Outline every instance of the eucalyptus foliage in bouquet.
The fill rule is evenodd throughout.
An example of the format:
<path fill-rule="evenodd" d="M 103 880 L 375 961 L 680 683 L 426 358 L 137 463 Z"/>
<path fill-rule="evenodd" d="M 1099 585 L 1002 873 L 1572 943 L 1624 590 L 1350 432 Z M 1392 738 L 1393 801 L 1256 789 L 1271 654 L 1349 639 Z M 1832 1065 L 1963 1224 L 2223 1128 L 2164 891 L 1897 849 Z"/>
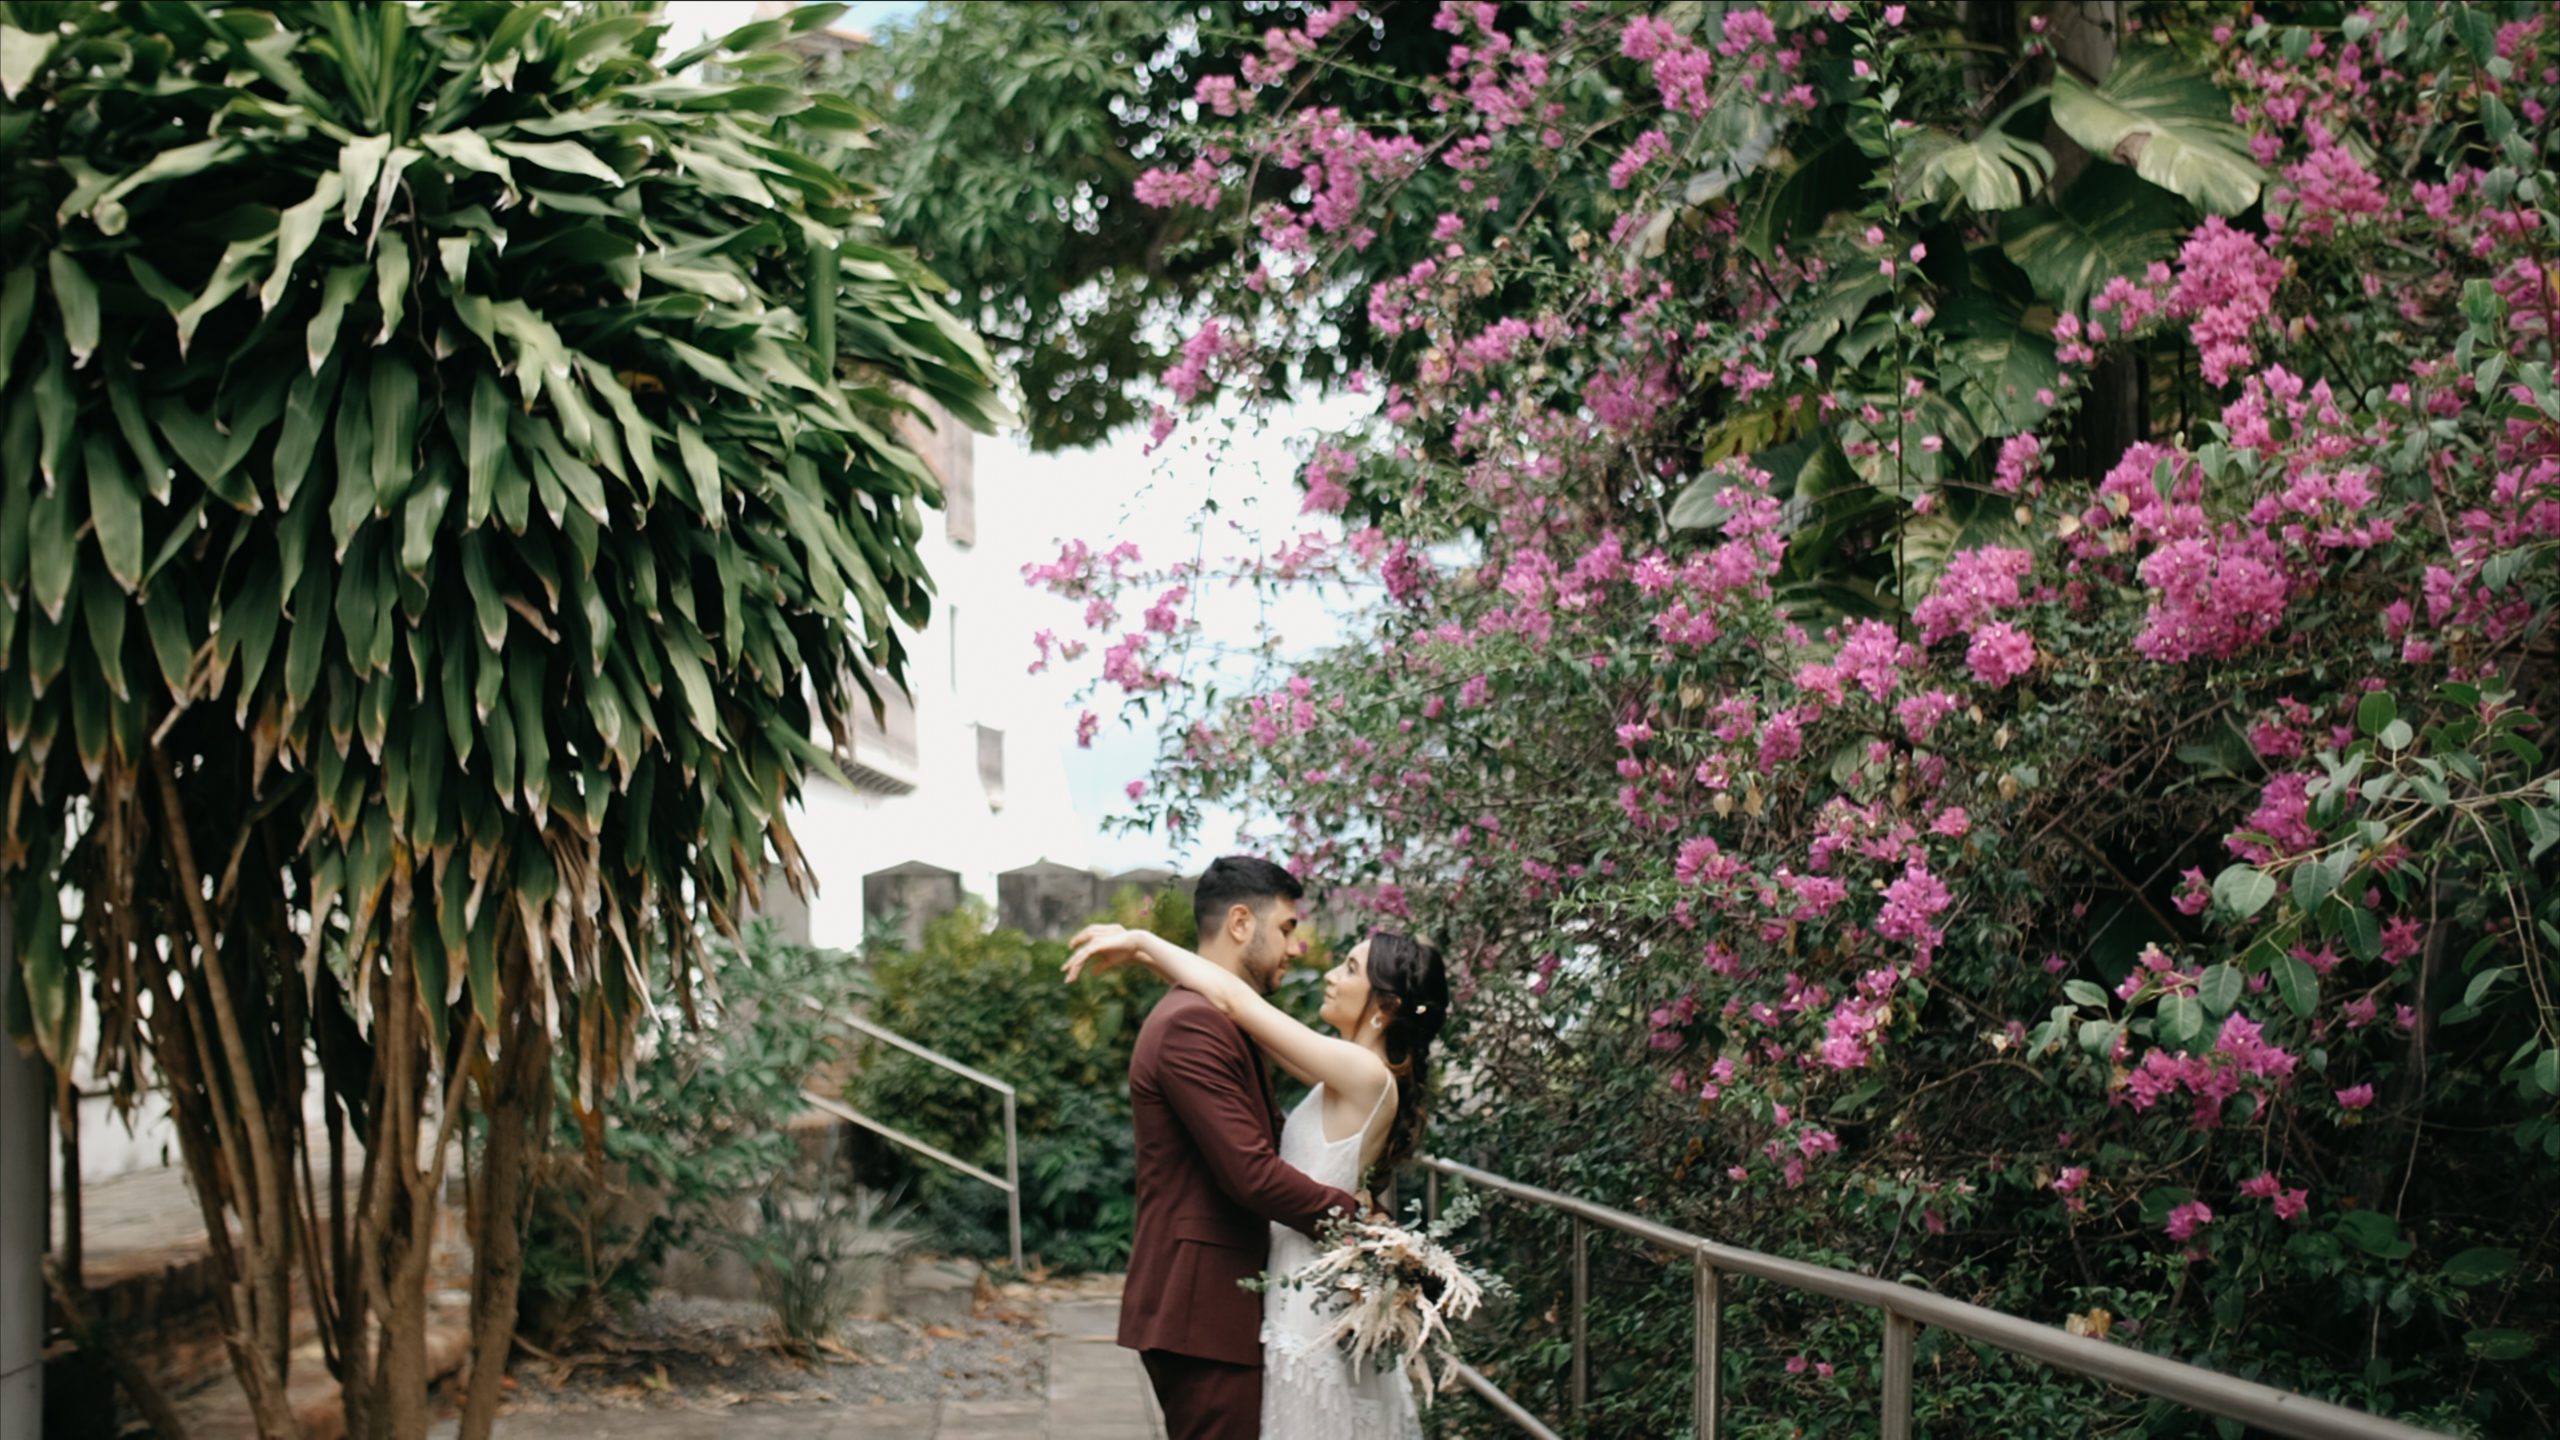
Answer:
<path fill-rule="evenodd" d="M 1424 1404 L 1456 1374 L 1452 1324 L 1470 1320 L 1487 1297 L 1507 1292 L 1502 1278 L 1466 1264 L 1446 1238 L 1470 1219 L 1478 1208 L 1470 1196 L 1453 1201 L 1439 1219 L 1417 1229 L 1382 1219 L 1337 1219 L 1319 1232 L 1325 1247 L 1316 1259 L 1289 1276 L 1268 1278 L 1254 1288 L 1279 1287 L 1312 1291 L 1331 1324 L 1319 1340 L 1339 1347 L 1354 1364 L 1398 1369 L 1409 1376 Z"/>

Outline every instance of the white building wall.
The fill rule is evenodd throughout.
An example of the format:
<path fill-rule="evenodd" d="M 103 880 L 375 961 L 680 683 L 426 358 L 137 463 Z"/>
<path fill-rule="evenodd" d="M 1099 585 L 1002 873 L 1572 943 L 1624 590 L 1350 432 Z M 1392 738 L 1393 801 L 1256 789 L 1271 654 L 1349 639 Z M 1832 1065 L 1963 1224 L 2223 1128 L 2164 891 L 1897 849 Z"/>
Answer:
<path fill-rule="evenodd" d="M 964 892 L 994 904 L 999 873 L 1044 860 L 1082 867 L 1102 863 L 1096 825 L 1072 803 L 1067 770 L 1072 715 L 1061 680 L 1026 674 L 1032 629 L 1043 613 L 1022 579 L 1021 567 L 1053 542 L 1053 513 L 1022 493 L 1040 479 L 1016 445 L 980 442 L 964 430 L 945 426 L 937 470 L 974 473 L 972 502 L 929 516 L 919 551 L 937 592 L 928 625 L 907 637 L 909 690 L 915 719 L 914 789 L 901 793 L 813 778 L 789 823 L 820 887 L 810 906 L 809 940 L 819 946 L 851 948 L 863 937 L 863 876 L 912 860 L 959 872 Z M 1003 734 L 1003 774 L 1000 794 L 982 782 L 979 766 L 979 728 Z"/>

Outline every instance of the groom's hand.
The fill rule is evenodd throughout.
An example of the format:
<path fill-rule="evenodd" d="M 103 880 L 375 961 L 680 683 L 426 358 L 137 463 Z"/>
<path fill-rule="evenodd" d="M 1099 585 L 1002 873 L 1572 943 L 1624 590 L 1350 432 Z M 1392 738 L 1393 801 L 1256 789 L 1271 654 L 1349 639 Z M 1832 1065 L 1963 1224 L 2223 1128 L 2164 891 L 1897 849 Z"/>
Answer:
<path fill-rule="evenodd" d="M 1110 923 L 1096 923 L 1082 928 L 1071 940 L 1071 954 L 1062 967 L 1063 978 L 1069 982 L 1075 981 L 1088 969 L 1098 973 L 1139 958 L 1141 938 L 1145 933 Z"/>

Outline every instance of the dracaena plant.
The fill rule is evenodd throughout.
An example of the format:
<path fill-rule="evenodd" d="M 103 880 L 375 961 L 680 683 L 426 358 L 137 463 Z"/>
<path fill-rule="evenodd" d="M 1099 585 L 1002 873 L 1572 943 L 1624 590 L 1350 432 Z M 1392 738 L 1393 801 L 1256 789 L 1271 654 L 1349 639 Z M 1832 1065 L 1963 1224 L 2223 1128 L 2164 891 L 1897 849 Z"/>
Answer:
<path fill-rule="evenodd" d="M 511 1331 L 527 1172 L 553 1045 L 576 1057 L 575 1104 L 593 1126 L 645 1004 L 643 947 L 665 943 L 684 991 L 697 915 L 726 926 L 770 875 L 803 875 L 783 810 L 851 712 L 901 675 L 897 624 L 922 622 L 930 586 L 913 544 L 938 483 L 897 429 L 921 396 L 978 425 L 996 413 L 985 354 L 916 263 L 872 243 L 872 197 L 838 165 L 864 128 L 850 106 L 805 95 L 793 41 L 835 13 L 815 6 L 675 55 L 658 16 L 616 5 L 0 4 L 0 633 L 8 783 L 1 865 L 28 1002 L 15 1026 L 67 1068 L 93 996 L 97 1075 L 120 1095 L 165 1088 L 228 1283 L 219 1289 L 234 1365 L 265 1433 L 287 1434 L 293 1290 L 305 1282 L 355 1427 L 424 1432 L 424 1272 L 446 1151 L 467 1096 L 484 1117 L 469 1430 L 485 1435 Z M 299 1118 L 313 1088 L 356 1146 L 306 1146 Z"/>

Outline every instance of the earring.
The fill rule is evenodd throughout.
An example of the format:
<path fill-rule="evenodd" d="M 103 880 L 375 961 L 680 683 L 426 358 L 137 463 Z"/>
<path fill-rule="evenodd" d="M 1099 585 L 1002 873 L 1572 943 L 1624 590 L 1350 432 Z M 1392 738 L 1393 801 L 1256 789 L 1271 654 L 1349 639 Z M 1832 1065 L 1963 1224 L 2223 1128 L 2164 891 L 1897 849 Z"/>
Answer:
<path fill-rule="evenodd" d="M 1380 1016 L 1372 1016 L 1371 1021 L 1373 1028 L 1382 1027 L 1384 1023 L 1384 1017 Z"/>

